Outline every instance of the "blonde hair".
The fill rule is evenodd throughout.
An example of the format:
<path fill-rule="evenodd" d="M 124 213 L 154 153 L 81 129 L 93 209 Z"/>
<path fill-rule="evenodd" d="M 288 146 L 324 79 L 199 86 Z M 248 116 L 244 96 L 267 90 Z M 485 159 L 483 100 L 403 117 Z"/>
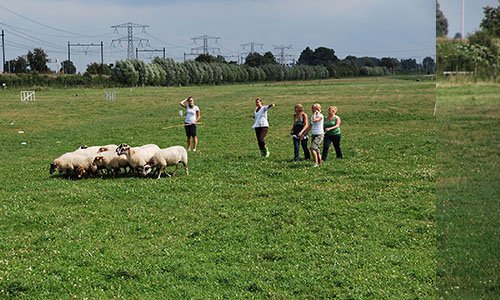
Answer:
<path fill-rule="evenodd" d="M 334 111 L 334 115 L 337 111 L 337 107 L 335 106 L 329 106 L 329 110 L 330 108 Z"/>
<path fill-rule="evenodd" d="M 299 112 L 303 112 L 303 105 L 301 104 L 296 104 L 294 107 L 295 110 L 299 109 Z"/>
<path fill-rule="evenodd" d="M 318 109 L 319 112 L 321 112 L 321 105 L 318 103 L 316 103 L 312 105 L 312 107 Z"/>

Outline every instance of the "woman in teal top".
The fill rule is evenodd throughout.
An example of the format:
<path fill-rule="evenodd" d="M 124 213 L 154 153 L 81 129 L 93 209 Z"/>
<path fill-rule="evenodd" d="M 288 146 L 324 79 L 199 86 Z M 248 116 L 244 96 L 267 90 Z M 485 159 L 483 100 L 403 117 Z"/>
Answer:
<path fill-rule="evenodd" d="M 322 155 L 322 161 L 326 161 L 330 145 L 332 142 L 336 153 L 336 157 L 342 159 L 342 154 L 340 146 L 341 133 L 340 130 L 340 124 L 341 122 L 340 117 L 336 116 L 337 107 L 331 105 L 328 109 L 328 116 L 324 122 L 324 128 L 325 132 L 324 139 Z"/>

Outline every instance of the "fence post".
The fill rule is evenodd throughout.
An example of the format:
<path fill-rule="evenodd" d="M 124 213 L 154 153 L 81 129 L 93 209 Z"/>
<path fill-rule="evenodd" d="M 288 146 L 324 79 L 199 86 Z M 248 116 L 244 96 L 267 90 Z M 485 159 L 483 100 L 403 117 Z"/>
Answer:
<path fill-rule="evenodd" d="M 474 83 L 477 83 L 477 65 L 474 69 Z"/>
<path fill-rule="evenodd" d="M 458 63 L 456 66 L 456 71 L 455 75 L 456 79 L 456 84 L 458 84 Z"/>

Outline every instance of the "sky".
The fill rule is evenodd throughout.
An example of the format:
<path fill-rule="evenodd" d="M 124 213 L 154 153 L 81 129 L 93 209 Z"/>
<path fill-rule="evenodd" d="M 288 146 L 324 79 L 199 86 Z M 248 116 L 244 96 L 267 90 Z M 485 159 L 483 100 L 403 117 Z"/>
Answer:
<path fill-rule="evenodd" d="M 104 43 L 104 63 L 111 63 L 127 57 L 127 43 L 111 42 L 127 35 L 126 27 L 116 32 L 111 26 L 129 22 L 150 26 L 145 28 L 134 28 L 133 36 L 150 40 L 147 45 L 145 41 L 140 49 L 156 50 L 166 48 L 166 56 L 182 62 L 185 53 L 191 53 L 193 48 L 203 46 L 203 40 L 195 42 L 191 38 L 205 35 L 221 38 L 216 41 L 208 39 L 209 47 L 220 48 L 220 54 L 228 56 L 228 60 L 237 60 L 237 56 L 249 51 L 250 47 L 244 48 L 240 45 L 252 42 L 263 44 L 255 47 L 256 51 L 280 53 L 274 46 L 292 46 L 284 52 L 297 60 L 305 47 L 313 49 L 322 46 L 334 49 L 338 57 L 342 59 L 348 55 L 377 57 L 414 58 L 420 63 L 427 55 L 435 58 L 435 0 L 216 0 L 27 0 L 0 0 L 0 29 L 5 30 L 6 60 L 13 59 L 36 47 L 41 47 L 54 62 L 48 64 L 51 69 L 59 68 L 61 61 L 67 59 L 68 40 L 71 44 Z M 71 59 L 79 72 L 84 72 L 88 63 L 100 61 L 100 47 L 71 46 Z M 140 52 L 138 57 L 149 62 L 154 55 L 162 56 L 161 52 Z"/>
<path fill-rule="evenodd" d="M 464 11 L 465 15 L 464 22 L 464 27 L 465 35 L 474 33 L 476 30 L 480 29 L 480 24 L 484 16 L 483 7 L 489 6 L 493 7 L 497 7 L 499 4 L 498 0 L 464 0 Z M 461 33 L 462 21 L 462 0 L 439 0 L 440 8 L 448 21 L 448 38 L 454 38 L 456 33 Z"/>

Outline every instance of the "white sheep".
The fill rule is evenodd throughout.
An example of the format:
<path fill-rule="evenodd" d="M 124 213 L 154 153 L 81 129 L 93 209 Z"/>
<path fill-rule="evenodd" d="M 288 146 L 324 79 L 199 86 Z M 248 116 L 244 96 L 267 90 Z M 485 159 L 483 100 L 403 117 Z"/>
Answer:
<path fill-rule="evenodd" d="M 100 153 L 94 158 L 93 163 L 98 169 L 106 168 L 109 175 L 112 169 L 114 171 L 113 177 L 119 172 L 120 168 L 125 168 L 129 166 L 127 157 L 121 156 L 122 155 L 117 155 L 116 151 L 106 151 Z"/>
<path fill-rule="evenodd" d="M 137 147 L 131 147 L 125 143 L 121 143 L 116 150 L 117 155 L 126 155 L 129 164 L 131 168 L 139 172 L 141 171 L 148 160 L 160 149 L 157 145 L 153 144 L 148 144 L 143 146 Z"/>
<path fill-rule="evenodd" d="M 59 173 L 65 172 L 69 176 L 73 170 L 76 174 L 77 178 L 81 178 L 86 172 L 94 173 L 98 168 L 93 164 L 93 158 L 94 157 L 80 153 L 70 152 L 64 154 L 58 158 L 53 161 L 50 166 L 50 174 L 54 173 L 55 171 L 59 171 Z"/>
<path fill-rule="evenodd" d="M 143 176 L 145 176 L 151 172 L 155 167 L 158 172 L 158 180 L 160 177 L 163 170 L 170 177 L 172 176 L 165 171 L 165 167 L 175 165 L 176 167 L 172 175 L 174 177 L 178 167 L 179 163 L 183 163 L 184 167 L 186 171 L 186 175 L 189 175 L 188 170 L 188 157 L 186 149 L 182 146 L 175 146 L 157 151 L 146 163 L 143 168 Z"/>

